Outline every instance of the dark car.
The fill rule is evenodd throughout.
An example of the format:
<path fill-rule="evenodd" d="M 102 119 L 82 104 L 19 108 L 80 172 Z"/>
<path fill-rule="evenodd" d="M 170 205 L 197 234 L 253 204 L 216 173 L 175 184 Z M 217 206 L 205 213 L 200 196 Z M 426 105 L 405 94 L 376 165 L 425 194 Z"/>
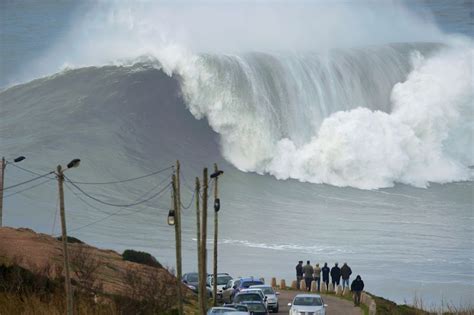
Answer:
<path fill-rule="evenodd" d="M 234 308 L 239 311 L 244 312 L 249 312 L 248 307 L 246 305 L 242 304 L 224 304 L 225 307 L 229 307 Z"/>
<path fill-rule="evenodd" d="M 267 309 L 264 303 L 263 302 L 253 301 L 249 301 L 244 304 L 248 307 L 248 312 L 253 315 L 267 315 L 269 314 Z"/>
<path fill-rule="evenodd" d="M 187 273 L 182 276 L 182 282 L 189 288 L 194 292 L 196 293 L 198 292 L 199 284 L 199 280 L 198 273 L 196 272 L 190 272 L 192 273 Z M 207 289 L 207 293 L 209 297 L 212 297 L 212 292 L 211 288 L 207 286 L 206 289 Z"/>
<path fill-rule="evenodd" d="M 264 302 L 261 295 L 257 293 L 249 292 L 244 292 L 240 293 L 237 293 L 234 298 L 233 301 L 233 303 L 239 304 L 247 304 L 247 302 Z"/>

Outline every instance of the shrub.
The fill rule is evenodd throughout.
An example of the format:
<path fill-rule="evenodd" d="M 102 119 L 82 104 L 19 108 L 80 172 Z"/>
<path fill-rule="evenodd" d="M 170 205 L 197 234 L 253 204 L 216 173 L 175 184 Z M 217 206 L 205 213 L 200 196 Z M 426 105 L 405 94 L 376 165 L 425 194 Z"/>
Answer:
<path fill-rule="evenodd" d="M 122 257 L 124 260 L 146 265 L 159 268 L 162 268 L 162 266 L 151 254 L 144 252 L 137 251 L 129 249 L 128 249 L 123 252 Z"/>
<path fill-rule="evenodd" d="M 85 243 L 80 240 L 76 238 L 71 236 L 67 236 L 67 242 L 70 243 L 74 243 L 83 244 Z M 56 238 L 58 241 L 62 241 L 62 236 L 60 236 Z"/>

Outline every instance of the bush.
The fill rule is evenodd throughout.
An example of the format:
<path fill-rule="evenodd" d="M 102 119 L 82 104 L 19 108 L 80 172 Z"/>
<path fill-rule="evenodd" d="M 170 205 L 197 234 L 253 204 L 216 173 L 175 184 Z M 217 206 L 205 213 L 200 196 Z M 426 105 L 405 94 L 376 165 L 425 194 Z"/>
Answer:
<path fill-rule="evenodd" d="M 85 243 L 80 240 L 76 238 L 71 236 L 67 236 L 67 242 L 70 243 L 74 243 L 83 244 Z M 62 241 L 62 236 L 60 236 L 56 238 L 58 241 Z"/>
<path fill-rule="evenodd" d="M 123 252 L 122 257 L 124 260 L 146 265 L 159 268 L 163 268 L 161 264 L 150 254 L 145 252 L 136 251 L 134 250 L 128 249 Z"/>

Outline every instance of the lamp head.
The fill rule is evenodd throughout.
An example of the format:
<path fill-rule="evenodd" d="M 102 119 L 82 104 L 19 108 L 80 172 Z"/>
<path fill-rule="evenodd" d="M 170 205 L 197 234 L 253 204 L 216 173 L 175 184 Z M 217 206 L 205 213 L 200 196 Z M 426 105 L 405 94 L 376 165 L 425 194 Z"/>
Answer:
<path fill-rule="evenodd" d="M 80 161 L 82 160 L 78 159 L 73 159 L 72 161 L 67 164 L 67 168 L 69 169 L 70 168 L 74 168 L 79 166 L 80 165 Z"/>
<path fill-rule="evenodd" d="M 169 210 L 168 221 L 168 225 L 172 226 L 175 225 L 175 211 L 173 210 Z"/>
<path fill-rule="evenodd" d="M 223 174 L 224 172 L 221 170 L 219 170 L 210 175 L 210 178 L 215 178 Z"/>
<path fill-rule="evenodd" d="M 26 157 L 22 156 L 20 156 L 16 158 L 12 161 L 14 161 L 16 163 L 20 162 L 26 159 Z"/>

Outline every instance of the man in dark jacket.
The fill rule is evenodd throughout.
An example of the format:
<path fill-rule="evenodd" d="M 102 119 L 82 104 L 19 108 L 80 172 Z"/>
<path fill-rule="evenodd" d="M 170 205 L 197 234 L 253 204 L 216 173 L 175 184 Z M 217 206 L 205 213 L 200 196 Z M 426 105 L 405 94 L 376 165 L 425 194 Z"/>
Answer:
<path fill-rule="evenodd" d="M 356 279 L 352 282 L 351 287 L 351 291 L 354 292 L 354 305 L 357 306 L 360 304 L 361 292 L 362 292 L 364 287 L 364 283 L 361 278 L 360 275 L 357 275 Z"/>
<path fill-rule="evenodd" d="M 342 283 L 343 288 L 347 287 L 345 286 L 349 287 L 349 279 L 352 272 L 351 268 L 348 266 L 346 262 L 345 262 L 341 268 L 340 273 L 341 271 Z"/>
<path fill-rule="evenodd" d="M 341 272 L 340 268 L 338 267 L 338 263 L 336 262 L 334 267 L 332 268 L 331 269 L 331 277 L 334 288 L 339 285 L 340 282 Z"/>
<path fill-rule="evenodd" d="M 300 283 L 303 277 L 303 261 L 299 261 L 296 267 L 296 271 L 297 287 L 298 291 L 300 288 Z"/>
<path fill-rule="evenodd" d="M 309 260 L 308 260 L 306 265 L 303 267 L 304 275 L 306 286 L 306 290 L 309 291 L 311 290 L 311 283 L 313 279 L 313 273 L 314 271 L 312 265 L 311 265 Z"/>
<path fill-rule="evenodd" d="M 325 283 L 326 287 L 326 289 L 328 288 L 329 280 L 329 276 L 330 270 L 328 266 L 327 267 L 327 262 L 326 262 L 321 270 L 322 271 L 322 275 L 323 283 Z"/>

